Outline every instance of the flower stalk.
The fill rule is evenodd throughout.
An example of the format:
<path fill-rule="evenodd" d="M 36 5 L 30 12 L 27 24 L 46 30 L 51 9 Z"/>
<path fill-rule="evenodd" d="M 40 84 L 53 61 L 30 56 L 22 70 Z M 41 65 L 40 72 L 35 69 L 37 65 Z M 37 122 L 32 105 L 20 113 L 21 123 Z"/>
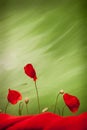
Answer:
<path fill-rule="evenodd" d="M 7 111 L 7 107 L 8 109 L 9 102 L 7 102 L 7 104 L 5 108 L 5 114 Z"/>
<path fill-rule="evenodd" d="M 40 112 L 40 105 L 39 98 L 38 91 L 36 83 L 36 80 L 35 83 L 35 87 L 37 96 L 38 108 L 39 114 Z"/>
<path fill-rule="evenodd" d="M 57 104 L 59 95 L 61 94 L 59 93 L 58 92 L 56 99 L 54 110 L 54 113 L 56 113 Z"/>
<path fill-rule="evenodd" d="M 28 108 L 29 98 L 27 96 L 25 99 L 26 109 L 28 115 Z"/>
<path fill-rule="evenodd" d="M 26 104 L 26 108 L 27 114 L 29 113 L 28 110 L 28 104 Z"/>
<path fill-rule="evenodd" d="M 59 95 L 61 94 L 62 96 L 64 93 L 64 91 L 65 90 L 61 89 L 58 94 L 56 98 L 55 106 L 54 109 L 54 113 L 56 113 L 57 104 Z M 58 111 L 60 115 L 60 109 L 58 107 Z"/>
<path fill-rule="evenodd" d="M 65 104 L 64 107 L 62 109 L 62 117 L 64 115 L 64 111 L 66 106 Z"/>
<path fill-rule="evenodd" d="M 19 105 L 19 112 L 18 110 L 19 115 L 22 115 L 23 106 L 23 102 L 20 102 Z"/>

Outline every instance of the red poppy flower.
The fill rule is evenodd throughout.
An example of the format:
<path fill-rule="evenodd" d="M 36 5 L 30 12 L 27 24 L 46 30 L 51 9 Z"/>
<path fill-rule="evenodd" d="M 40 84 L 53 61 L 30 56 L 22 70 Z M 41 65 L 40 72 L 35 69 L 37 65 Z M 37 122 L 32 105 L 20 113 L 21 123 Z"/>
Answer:
<path fill-rule="evenodd" d="M 9 90 L 7 97 L 8 101 L 12 104 L 16 104 L 19 100 L 22 100 L 22 94 L 21 96 L 20 92 L 17 92 L 19 91 L 9 89 L 8 92 Z"/>
<path fill-rule="evenodd" d="M 24 66 L 24 68 L 25 74 L 31 78 L 33 78 L 33 79 L 35 82 L 37 78 L 35 70 L 32 64 L 28 64 Z"/>
<path fill-rule="evenodd" d="M 67 106 L 70 110 L 70 111 L 74 113 L 74 112 L 78 111 L 78 109 L 80 105 L 79 99 L 75 96 L 65 93 L 63 96 L 64 101 Z"/>

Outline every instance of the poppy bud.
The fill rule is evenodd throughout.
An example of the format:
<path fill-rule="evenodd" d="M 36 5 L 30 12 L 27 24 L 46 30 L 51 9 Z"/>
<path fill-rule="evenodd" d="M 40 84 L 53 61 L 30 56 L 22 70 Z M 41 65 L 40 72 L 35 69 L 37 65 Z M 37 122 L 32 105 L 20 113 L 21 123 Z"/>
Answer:
<path fill-rule="evenodd" d="M 25 103 L 28 104 L 29 100 L 29 98 L 27 96 L 25 99 Z"/>
<path fill-rule="evenodd" d="M 59 93 L 62 94 L 64 94 L 64 90 L 62 88 Z"/>
<path fill-rule="evenodd" d="M 47 112 L 48 111 L 48 107 L 47 107 L 43 109 L 42 112 Z"/>

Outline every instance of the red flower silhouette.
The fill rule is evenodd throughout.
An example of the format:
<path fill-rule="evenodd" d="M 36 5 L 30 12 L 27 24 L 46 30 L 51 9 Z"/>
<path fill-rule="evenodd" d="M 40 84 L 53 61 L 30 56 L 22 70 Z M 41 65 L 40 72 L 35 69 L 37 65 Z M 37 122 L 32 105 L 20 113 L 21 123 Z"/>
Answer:
<path fill-rule="evenodd" d="M 8 92 L 9 90 L 7 97 L 8 101 L 12 104 L 16 104 L 19 100 L 22 100 L 22 94 L 21 96 L 20 92 L 17 92 L 19 91 L 9 89 Z"/>
<path fill-rule="evenodd" d="M 37 78 L 35 70 L 32 64 L 28 64 L 24 66 L 24 68 L 25 74 L 31 78 L 33 78 L 33 79 L 35 82 Z"/>
<path fill-rule="evenodd" d="M 70 111 L 74 113 L 74 112 L 78 111 L 78 109 L 80 105 L 79 99 L 75 96 L 65 93 L 63 96 L 64 101 L 67 106 L 70 110 Z"/>

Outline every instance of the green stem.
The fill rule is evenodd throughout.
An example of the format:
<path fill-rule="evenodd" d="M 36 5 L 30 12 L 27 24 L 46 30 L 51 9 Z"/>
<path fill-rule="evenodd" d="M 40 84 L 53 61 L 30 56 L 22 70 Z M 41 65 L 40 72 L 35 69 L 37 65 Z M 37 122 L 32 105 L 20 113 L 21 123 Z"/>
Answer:
<path fill-rule="evenodd" d="M 23 102 L 20 102 L 19 105 L 19 115 L 22 115 L 23 106 Z"/>
<path fill-rule="evenodd" d="M 7 104 L 5 108 L 5 113 L 6 113 L 9 103 L 8 101 Z"/>
<path fill-rule="evenodd" d="M 56 110 L 58 98 L 60 94 L 59 92 L 56 98 L 55 106 L 54 108 L 54 112 L 55 114 Z"/>
<path fill-rule="evenodd" d="M 28 105 L 26 103 L 26 107 L 27 113 L 28 115 Z"/>
<path fill-rule="evenodd" d="M 60 116 L 60 110 L 57 106 L 58 113 Z"/>
<path fill-rule="evenodd" d="M 38 108 L 40 114 L 40 105 L 39 100 L 38 89 L 37 90 L 36 80 L 35 83 L 35 87 L 37 96 Z"/>
<path fill-rule="evenodd" d="M 62 110 L 62 117 L 64 115 L 64 111 L 66 106 L 65 104 Z"/>

